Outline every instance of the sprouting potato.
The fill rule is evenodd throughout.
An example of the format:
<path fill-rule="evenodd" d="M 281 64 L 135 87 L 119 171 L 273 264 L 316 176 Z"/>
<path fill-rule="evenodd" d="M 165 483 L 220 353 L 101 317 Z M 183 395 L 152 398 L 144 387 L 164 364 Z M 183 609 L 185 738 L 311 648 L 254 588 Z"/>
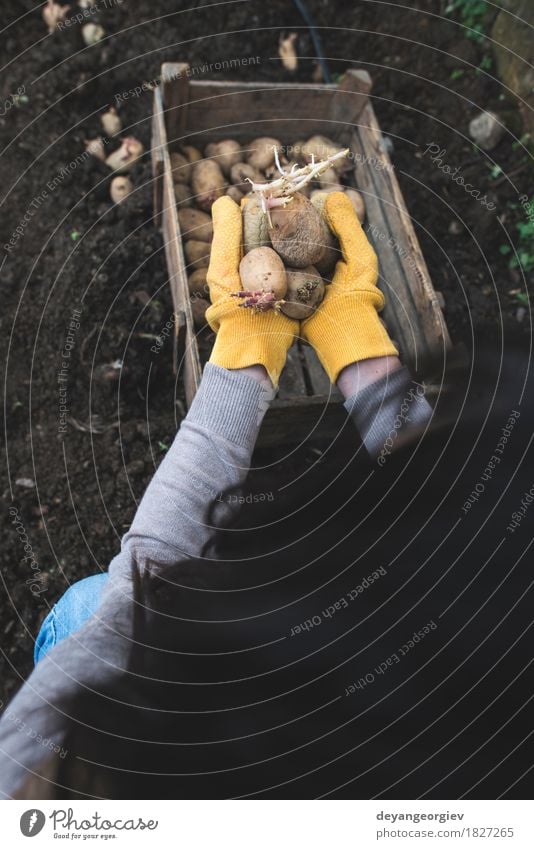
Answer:
<path fill-rule="evenodd" d="M 280 206 L 270 210 L 272 226 L 269 231 L 272 246 L 288 266 L 300 268 L 312 265 L 317 266 L 323 264 L 335 242 L 334 238 L 323 217 L 312 202 L 299 192 L 293 195 L 291 201 L 284 207 Z"/>
<path fill-rule="evenodd" d="M 311 265 L 303 269 L 287 268 L 287 292 L 280 310 L 291 319 L 303 320 L 309 317 L 321 302 L 324 296 L 325 288 L 324 283 L 317 269 Z"/>
<path fill-rule="evenodd" d="M 269 232 L 269 223 L 266 214 L 262 211 L 261 206 L 257 197 L 253 196 L 247 198 L 243 208 L 243 234 L 244 252 L 245 254 L 257 247 L 271 246 L 271 242 Z"/>
<path fill-rule="evenodd" d="M 275 301 L 283 299 L 287 291 L 286 272 L 282 258 L 270 247 L 260 247 L 252 250 L 244 256 L 240 263 L 239 270 L 243 290 L 256 293 L 261 292 L 273 296 Z"/>

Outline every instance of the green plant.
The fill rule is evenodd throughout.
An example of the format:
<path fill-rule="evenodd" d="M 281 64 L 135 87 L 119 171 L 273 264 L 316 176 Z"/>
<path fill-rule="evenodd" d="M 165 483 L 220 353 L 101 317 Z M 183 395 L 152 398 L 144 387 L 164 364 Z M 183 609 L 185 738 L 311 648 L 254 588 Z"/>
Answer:
<path fill-rule="evenodd" d="M 465 36 L 479 43 L 484 40 L 484 26 L 486 14 L 488 7 L 486 0 L 451 0 L 445 10 L 445 14 L 449 15 L 456 14 L 462 24 L 466 29 Z"/>
<path fill-rule="evenodd" d="M 508 264 L 510 269 L 521 267 L 522 270 L 527 273 L 534 270 L 534 216 L 530 215 L 527 221 L 518 221 L 515 226 L 518 233 L 518 243 L 516 252 L 511 256 L 512 252 L 510 245 L 504 244 L 500 245 L 499 252 L 504 256 L 510 256 Z M 528 205 L 526 209 L 534 209 L 534 197 Z"/>
<path fill-rule="evenodd" d="M 516 225 L 519 235 L 518 258 L 514 257 L 511 261 L 516 265 L 520 265 L 525 272 L 529 272 L 534 270 L 534 218 L 525 222 L 518 222 Z"/>
<path fill-rule="evenodd" d="M 450 79 L 453 81 L 460 78 L 464 75 L 464 70 L 462 69 L 457 68 L 452 71 L 450 75 Z"/>

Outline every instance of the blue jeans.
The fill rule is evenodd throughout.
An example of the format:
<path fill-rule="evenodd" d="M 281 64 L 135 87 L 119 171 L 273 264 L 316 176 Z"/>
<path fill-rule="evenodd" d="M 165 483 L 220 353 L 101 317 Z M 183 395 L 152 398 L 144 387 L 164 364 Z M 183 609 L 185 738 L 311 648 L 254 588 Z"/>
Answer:
<path fill-rule="evenodd" d="M 98 606 L 105 585 L 108 579 L 108 573 L 101 573 L 87 577 L 74 583 L 61 597 L 43 621 L 34 646 L 34 663 L 36 664 L 58 643 L 80 629 L 95 611 Z"/>

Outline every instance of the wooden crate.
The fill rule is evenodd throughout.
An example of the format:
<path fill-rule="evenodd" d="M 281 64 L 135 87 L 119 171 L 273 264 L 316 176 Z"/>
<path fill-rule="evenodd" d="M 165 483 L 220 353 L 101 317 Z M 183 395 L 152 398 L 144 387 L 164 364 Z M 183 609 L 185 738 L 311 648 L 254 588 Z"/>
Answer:
<path fill-rule="evenodd" d="M 351 149 L 355 164 L 352 181 L 365 198 L 367 213 L 365 228 L 379 258 L 380 286 L 386 296 L 386 307 L 382 315 L 400 351 L 402 359 L 417 375 L 429 356 L 445 357 L 450 342 L 438 295 L 434 289 L 409 216 L 370 101 L 371 80 L 366 71 L 348 70 L 337 85 L 227 82 L 194 79 L 186 63 L 166 63 L 162 66 L 161 85 L 155 90 L 152 129 L 152 158 L 154 174 L 154 207 L 162 229 L 175 315 L 174 367 L 183 373 L 187 403 L 191 403 L 201 379 L 202 368 L 189 300 L 186 268 L 174 196 L 170 153 L 186 140 L 202 150 L 208 142 L 231 136 L 243 143 L 261 135 L 276 136 L 284 145 L 320 133 Z M 311 347 L 297 343 L 291 348 L 277 398 L 265 418 L 261 437 L 264 444 L 289 442 L 314 437 L 331 437 L 339 431 L 345 419 L 340 392 L 330 385 Z"/>

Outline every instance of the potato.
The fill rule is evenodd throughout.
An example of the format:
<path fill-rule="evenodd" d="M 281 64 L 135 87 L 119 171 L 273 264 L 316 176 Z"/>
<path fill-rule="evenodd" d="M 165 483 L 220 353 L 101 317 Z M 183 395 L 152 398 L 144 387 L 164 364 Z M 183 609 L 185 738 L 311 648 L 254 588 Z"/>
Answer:
<path fill-rule="evenodd" d="M 206 300 L 209 296 L 209 287 L 207 281 L 207 267 L 196 269 L 188 278 L 188 287 L 191 296 L 204 297 Z"/>
<path fill-rule="evenodd" d="M 312 191 L 311 184 L 308 183 L 308 184 L 304 186 L 300 189 L 298 193 L 309 199 L 311 197 Z"/>
<path fill-rule="evenodd" d="M 243 290 L 251 292 L 263 292 L 274 295 L 276 300 L 284 298 L 287 290 L 286 271 L 281 258 L 270 247 L 259 247 L 252 250 L 244 256 L 240 263 L 239 270 Z"/>
<path fill-rule="evenodd" d="M 290 145 L 289 151 L 291 154 L 294 161 L 301 165 L 306 164 L 304 154 L 304 150 L 306 143 L 306 141 L 302 139 L 295 142 Z"/>
<path fill-rule="evenodd" d="M 193 202 L 193 199 L 191 194 L 191 190 L 187 184 L 183 183 L 174 183 L 174 192 L 176 203 L 182 207 L 187 206 L 192 206 Z"/>
<path fill-rule="evenodd" d="M 270 137 L 261 137 L 255 139 L 247 145 L 249 152 L 247 156 L 247 162 L 254 168 L 263 171 L 273 164 L 275 160 L 274 149 L 276 146 L 280 151 L 281 145 L 277 139 Z"/>
<path fill-rule="evenodd" d="M 311 202 L 313 206 L 317 211 L 324 226 L 328 232 L 328 236 L 325 239 L 324 249 L 322 254 L 318 260 L 314 263 L 322 277 L 329 281 L 333 270 L 337 261 L 342 257 L 337 245 L 337 241 L 329 228 L 324 215 L 324 206 L 329 192 L 321 191 L 312 192 Z"/>
<path fill-rule="evenodd" d="M 274 162 L 264 170 L 265 176 L 267 180 L 271 180 L 276 179 L 281 176 L 277 166 L 275 162 Z M 279 162 L 283 169 L 287 171 L 291 169 L 292 165 L 296 164 L 298 168 L 298 163 L 288 161 L 285 155 L 279 153 Z"/>
<path fill-rule="evenodd" d="M 317 269 L 311 265 L 303 269 L 287 268 L 287 290 L 281 310 L 284 314 L 293 319 L 302 320 L 309 317 L 321 302 L 324 296 L 325 288 L 324 283 Z"/>
<path fill-rule="evenodd" d="M 231 167 L 236 163 L 243 160 L 244 154 L 239 143 L 231 139 L 227 139 L 219 142 L 208 144 L 205 151 L 206 157 L 213 158 L 219 165 L 223 173 L 229 177 Z"/>
<path fill-rule="evenodd" d="M 185 184 L 189 182 L 191 177 L 191 163 L 182 154 L 174 152 L 176 153 L 171 153 L 170 157 L 173 180 L 174 183 L 183 183 Z"/>
<path fill-rule="evenodd" d="M 288 266 L 300 268 L 312 265 L 319 267 L 318 263 L 324 264 L 329 257 L 329 253 L 335 244 L 334 237 L 320 212 L 316 209 L 315 205 L 299 192 L 293 195 L 291 202 L 285 207 L 276 207 L 270 210 L 272 226 L 269 232 L 273 247 Z"/>
<path fill-rule="evenodd" d="M 203 158 L 200 150 L 193 146 L 189 145 L 184 145 L 180 147 L 183 154 L 191 164 L 201 160 Z"/>
<path fill-rule="evenodd" d="M 215 200 L 224 195 L 226 186 L 223 174 L 218 164 L 212 160 L 202 160 L 193 165 L 191 185 L 198 206 L 204 211 L 209 212 Z"/>
<path fill-rule="evenodd" d="M 130 178 L 124 175 L 120 175 L 113 178 L 110 187 L 110 195 L 114 203 L 119 203 L 133 191 L 133 185 Z"/>
<path fill-rule="evenodd" d="M 338 145 L 328 138 L 321 135 L 315 135 L 308 140 L 302 149 L 302 155 L 305 162 L 312 162 L 312 155 L 317 163 L 341 151 L 343 148 Z M 334 168 L 337 174 L 341 174 L 351 169 L 352 165 L 346 159 L 342 158 L 333 163 L 332 167 Z"/>
<path fill-rule="evenodd" d="M 348 187 L 345 192 L 352 204 L 360 223 L 363 223 L 366 213 L 366 209 L 364 200 L 361 194 L 357 191 Z"/>
<path fill-rule="evenodd" d="M 322 191 L 330 192 L 339 191 L 344 191 L 343 187 L 339 182 L 338 175 L 334 168 L 332 166 L 317 177 Z"/>
<path fill-rule="evenodd" d="M 241 200 L 245 195 L 236 185 L 231 185 L 233 186 L 228 187 L 226 191 L 226 195 L 232 198 L 236 203 L 240 204 Z"/>
<path fill-rule="evenodd" d="M 210 215 L 202 211 L 190 208 L 178 209 L 178 219 L 183 238 L 187 240 L 193 239 L 198 241 L 207 242 L 211 242 L 213 238 L 213 227 Z"/>
<path fill-rule="evenodd" d="M 210 252 L 210 246 L 208 243 L 197 240 L 190 240 L 185 242 L 184 247 L 184 251 L 187 262 L 189 268 L 194 270 L 209 266 Z"/>
<path fill-rule="evenodd" d="M 259 199 L 255 196 L 248 198 L 243 208 L 243 230 L 244 254 L 256 248 L 271 245 L 269 233 L 269 224 L 267 216 L 262 210 Z"/>
<path fill-rule="evenodd" d="M 202 298 L 193 298 L 191 301 L 191 307 L 194 325 L 199 330 L 210 327 L 209 326 L 206 321 L 206 312 L 210 305 L 209 301 Z"/>
<path fill-rule="evenodd" d="M 252 180 L 255 182 L 264 182 L 264 176 L 256 169 L 249 164 L 240 162 L 233 165 L 230 171 L 230 178 L 232 183 L 238 187 L 240 191 L 246 194 L 250 192 L 252 187 L 248 179 Z"/>

